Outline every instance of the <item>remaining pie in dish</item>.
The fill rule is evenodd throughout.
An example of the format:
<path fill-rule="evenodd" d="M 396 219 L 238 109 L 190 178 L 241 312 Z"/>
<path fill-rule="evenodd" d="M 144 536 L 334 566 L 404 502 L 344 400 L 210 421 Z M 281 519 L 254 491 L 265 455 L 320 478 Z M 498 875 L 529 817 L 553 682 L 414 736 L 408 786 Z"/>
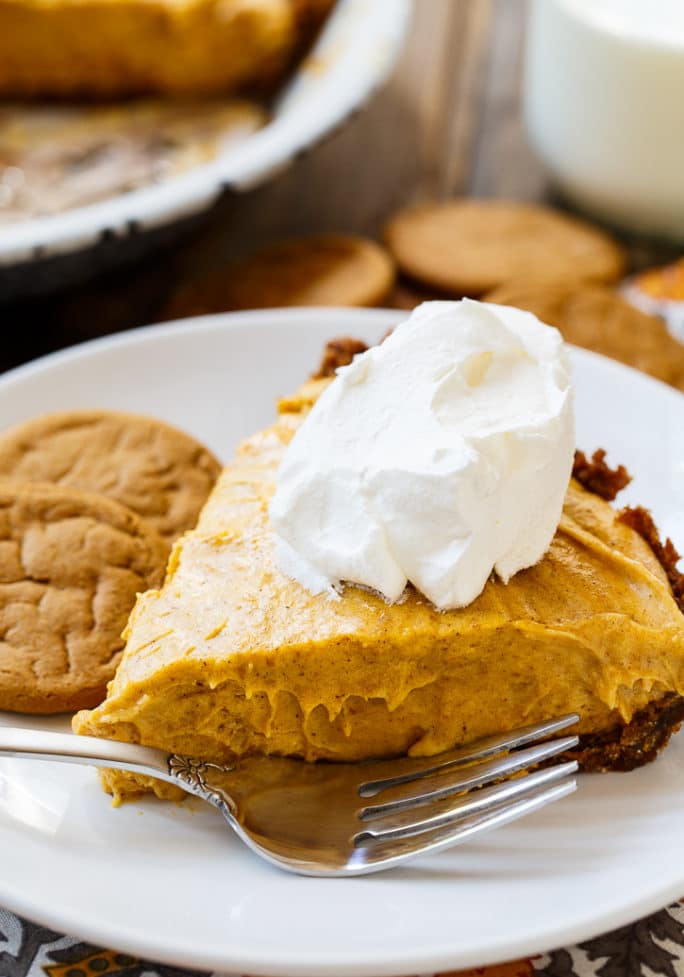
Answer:
<path fill-rule="evenodd" d="M 312 39 L 335 0 L 129 0 L 125 3 L 114 0 L 0 0 L 0 94 L 7 96 L 107 97 L 154 92 L 177 94 L 227 93 L 248 88 L 270 89 L 277 84 Z"/>
<path fill-rule="evenodd" d="M 634 518 L 629 526 L 605 500 L 572 479 L 561 521 L 547 556 L 533 568 L 517 573 L 507 585 L 491 578 L 481 595 L 466 608 L 440 613 L 410 587 L 402 602 L 390 605 L 374 593 L 348 585 L 340 602 L 311 594 L 279 571 L 274 562 L 267 508 L 283 451 L 329 379 L 319 376 L 282 403 L 276 424 L 246 440 L 217 483 L 196 527 L 176 544 L 163 587 L 141 595 L 128 625 L 125 654 L 104 702 L 93 711 L 78 713 L 73 724 L 78 733 L 135 742 L 218 761 L 253 752 L 345 760 L 401 754 L 432 754 L 485 735 L 575 710 L 581 715 L 579 759 L 587 769 L 628 769 L 653 758 L 684 715 L 684 621 L 663 564 Z M 165 797 L 175 788 L 115 771 L 104 774 L 106 787 L 119 798 L 148 788 Z M 578 469 L 585 481 L 601 482 L 601 471 L 588 473 L 586 464 Z"/>
<path fill-rule="evenodd" d="M 60 213 L 148 185 L 156 185 L 215 159 L 221 153 L 244 140 L 265 125 L 268 117 L 265 108 L 251 99 L 226 98 L 186 99 L 144 98 L 115 103 L 99 102 L 78 104 L 10 102 L 0 103 L 0 165 L 5 175 L 0 196 L 0 224 Z"/>

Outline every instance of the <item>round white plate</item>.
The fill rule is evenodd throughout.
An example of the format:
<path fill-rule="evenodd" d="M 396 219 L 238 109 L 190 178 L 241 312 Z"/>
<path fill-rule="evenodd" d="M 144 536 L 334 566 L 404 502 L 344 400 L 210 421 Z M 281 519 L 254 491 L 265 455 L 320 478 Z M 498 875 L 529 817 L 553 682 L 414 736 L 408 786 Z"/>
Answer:
<path fill-rule="evenodd" d="M 575 795 L 478 841 L 391 872 L 361 879 L 327 880 L 292 877 L 258 860 L 238 842 L 215 812 L 193 801 L 182 807 L 148 802 L 112 809 L 91 768 L 4 759 L 0 764 L 0 905 L 97 944 L 180 965 L 242 974 L 305 977 L 426 973 L 500 961 L 585 939 L 649 913 L 684 893 L 684 740 L 680 735 L 657 762 L 631 774 L 582 776 Z M 343 334 L 376 341 L 403 313 L 359 310 L 284 310 L 208 317 L 104 339 L 36 362 L 0 379 L 0 415 L 4 426 L 47 410 L 95 405 L 151 413 L 187 428 L 227 459 L 239 439 L 273 418 L 275 396 L 292 391 L 317 363 L 324 339 Z M 586 451 L 605 445 L 612 459 L 626 463 L 636 478 L 625 496 L 651 506 L 662 528 L 684 541 L 684 398 L 673 390 L 610 361 L 582 351 L 573 352 L 577 392 L 578 442 Z M 65 721 L 25 717 L 22 724 L 58 728 Z M 19 717 L 1 714 L 0 722 L 16 726 Z"/>
<path fill-rule="evenodd" d="M 104 238 L 123 237 L 186 218 L 209 207 L 224 189 L 249 190 L 285 169 L 295 157 L 341 124 L 366 101 L 387 76 L 396 61 L 407 29 L 411 10 L 410 0 L 340 0 L 326 23 L 311 54 L 310 64 L 315 64 L 315 71 L 304 62 L 276 101 L 270 123 L 240 143 L 230 147 L 215 160 L 163 182 L 59 214 L 28 220 L 0 228 L 0 267 L 82 250 Z"/>

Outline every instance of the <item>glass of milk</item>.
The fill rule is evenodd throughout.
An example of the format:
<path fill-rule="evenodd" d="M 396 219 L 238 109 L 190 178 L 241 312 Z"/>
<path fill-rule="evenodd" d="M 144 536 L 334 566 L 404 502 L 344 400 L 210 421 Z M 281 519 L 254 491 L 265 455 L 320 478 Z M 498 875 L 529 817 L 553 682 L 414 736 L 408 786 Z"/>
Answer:
<path fill-rule="evenodd" d="M 532 0 L 528 30 L 525 79 L 525 119 L 530 140 L 562 192 L 577 206 L 618 227 L 684 241 L 684 0 Z"/>

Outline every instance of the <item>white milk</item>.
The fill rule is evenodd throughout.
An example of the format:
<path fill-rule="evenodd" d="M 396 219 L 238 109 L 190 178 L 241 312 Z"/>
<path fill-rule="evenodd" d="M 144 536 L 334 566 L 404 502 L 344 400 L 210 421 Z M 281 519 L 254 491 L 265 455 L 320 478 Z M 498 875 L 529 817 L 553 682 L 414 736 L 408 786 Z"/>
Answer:
<path fill-rule="evenodd" d="M 526 57 L 525 112 L 529 138 L 562 191 L 579 206 L 618 226 L 684 240 L 684 0 L 532 0 Z"/>

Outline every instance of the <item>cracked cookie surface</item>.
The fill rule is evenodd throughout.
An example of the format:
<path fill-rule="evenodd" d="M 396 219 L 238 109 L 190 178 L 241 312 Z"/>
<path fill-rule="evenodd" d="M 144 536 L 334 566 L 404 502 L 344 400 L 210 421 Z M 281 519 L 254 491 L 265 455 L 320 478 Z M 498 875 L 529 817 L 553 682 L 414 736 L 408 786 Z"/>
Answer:
<path fill-rule="evenodd" d="M 79 410 L 46 414 L 10 429 L 0 435 L 0 475 L 22 481 L 52 483 L 89 492 L 100 493 L 125 505 L 141 516 L 170 543 L 195 524 L 200 511 L 220 472 L 220 463 L 202 444 L 189 435 L 157 419 L 105 410 Z"/>
<path fill-rule="evenodd" d="M 168 553 L 167 543 L 131 510 L 105 497 L 47 484 L 29 484 L 0 478 L 0 709 L 17 712 L 56 713 L 95 705 L 104 697 L 107 682 L 113 677 L 124 643 L 122 634 L 137 593 L 162 584 Z"/>

